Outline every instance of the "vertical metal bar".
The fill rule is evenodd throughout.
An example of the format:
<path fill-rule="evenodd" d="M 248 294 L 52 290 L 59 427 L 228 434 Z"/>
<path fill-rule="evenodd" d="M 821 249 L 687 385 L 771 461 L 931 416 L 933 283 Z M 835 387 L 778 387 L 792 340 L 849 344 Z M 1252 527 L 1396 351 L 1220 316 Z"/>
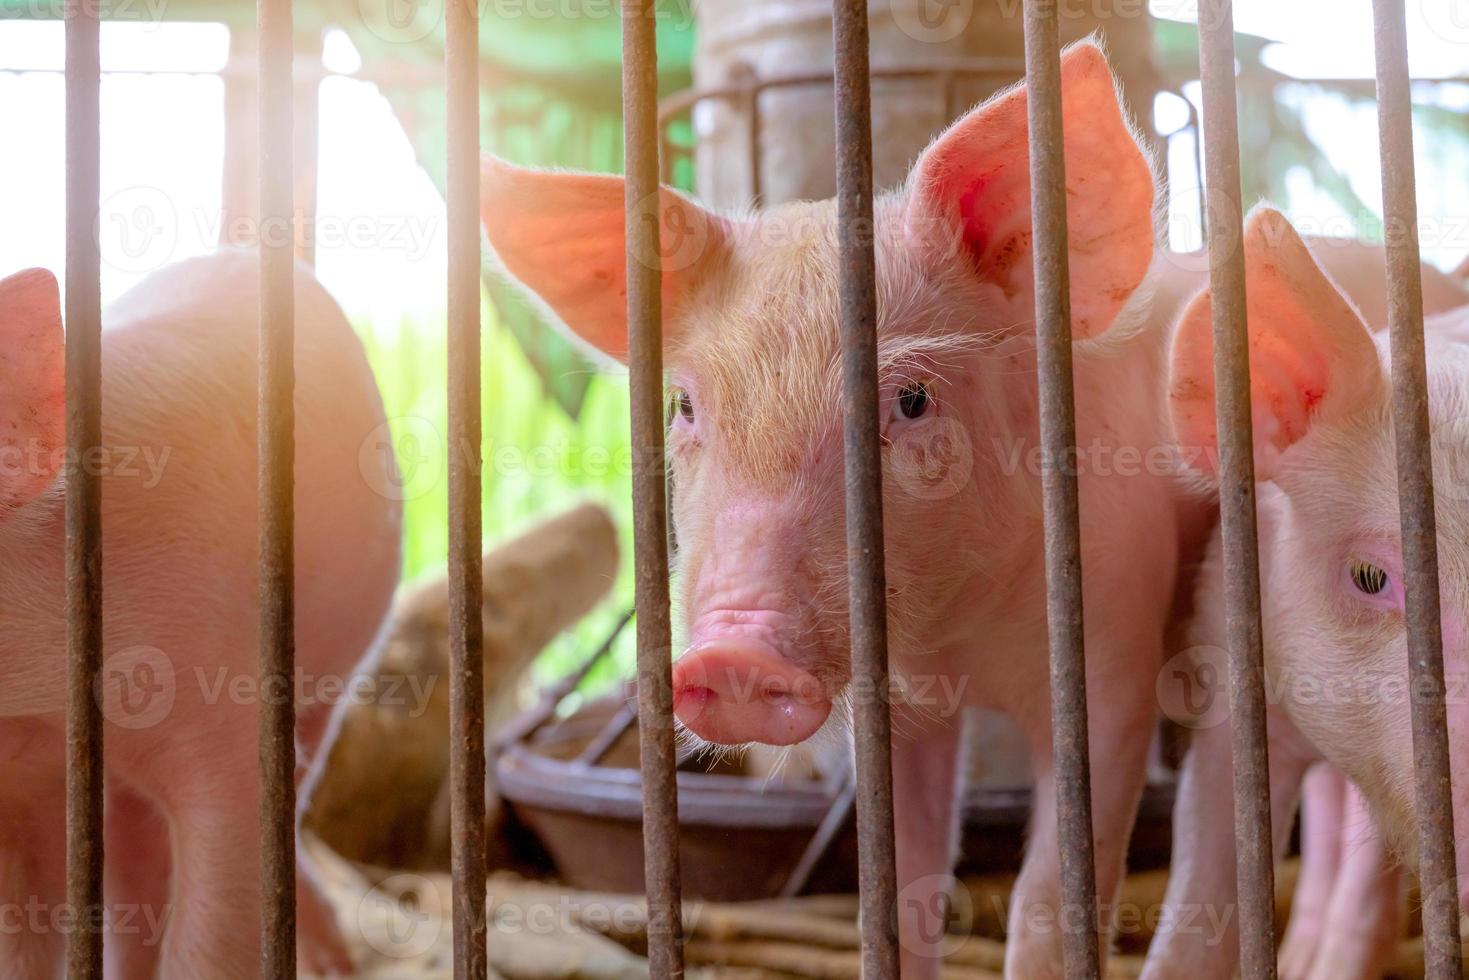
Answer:
<path fill-rule="evenodd" d="M 486 771 L 483 676 L 481 360 L 479 130 L 479 5 L 473 0 L 450 0 L 446 4 L 446 74 L 448 253 L 447 313 L 448 329 L 448 425 L 450 434 L 449 549 L 451 685 L 451 821 L 454 912 L 454 975 L 457 980 L 483 980 L 487 976 L 485 798 Z"/>
<path fill-rule="evenodd" d="M 1403 0 L 1374 0 L 1375 44 L 1388 279 L 1394 427 L 1405 582 L 1417 818 L 1420 841 L 1420 871 L 1426 976 L 1432 980 L 1460 977 L 1459 904 L 1446 721 L 1435 510 L 1425 361 L 1422 288 L 1415 193 L 1410 84 Z"/>
<path fill-rule="evenodd" d="M 877 301 L 873 227 L 871 121 L 868 12 L 865 0 L 834 0 L 837 207 L 840 284 L 840 339 L 842 351 L 846 522 L 850 604 L 852 683 L 859 692 L 888 691 L 887 629 L 882 500 L 882 480 L 876 348 Z M 854 714 L 862 933 L 862 973 L 865 978 L 897 978 L 899 968 L 890 719 L 886 698 L 870 696 L 855 699 Z"/>
<path fill-rule="evenodd" d="M 294 256 L 292 228 L 293 190 L 293 21 L 290 0 L 258 0 L 259 76 L 260 284 L 258 466 L 261 714 L 259 719 L 260 819 L 263 898 L 261 948 L 262 976 L 274 980 L 295 978 L 295 826 L 294 663 Z"/>
<path fill-rule="evenodd" d="M 763 193 L 761 141 L 762 137 L 762 122 L 760 101 L 761 90 L 757 84 L 757 78 L 752 71 L 749 78 L 750 87 L 747 98 L 748 124 L 747 136 L 750 176 L 751 208 L 760 206 Z"/>
<path fill-rule="evenodd" d="M 102 597 L 101 480 L 96 468 L 81 465 L 101 442 L 100 256 L 97 235 L 100 183 L 99 95 L 100 83 L 98 6 L 76 3 L 65 7 L 66 179 L 65 373 L 67 453 L 65 471 L 65 528 L 68 690 L 66 774 L 67 901 L 73 910 L 99 909 L 103 900 L 103 730 L 100 706 L 94 694 L 102 653 Z M 67 975 L 75 980 L 101 980 L 103 936 L 96 916 L 84 914 L 67 937 Z"/>
<path fill-rule="evenodd" d="M 1043 495 L 1053 743 L 1058 795 L 1058 823 L 1063 902 L 1063 954 L 1067 977 L 1097 978 L 1100 974 L 1092 825 L 1084 643 L 1078 481 L 1075 467 L 1068 464 L 1076 445 L 1064 150 L 1057 9 L 1054 0 L 1028 0 L 1024 9 L 1024 39 L 1027 80 L 1037 326 L 1037 367 L 1040 395 L 1040 432 L 1043 451 Z"/>
<path fill-rule="evenodd" d="M 1276 977 L 1273 889 L 1274 884 L 1260 604 L 1244 255 L 1240 246 L 1243 239 L 1232 2 L 1214 0 L 1200 9 L 1200 64 L 1210 273 L 1220 465 L 1220 501 L 1226 588 L 1225 607 L 1229 650 L 1241 976 L 1247 980 Z"/>
<path fill-rule="evenodd" d="M 660 250 L 660 202 L 656 105 L 657 93 L 656 0 L 622 0 L 623 114 L 626 173 L 626 265 L 632 444 L 635 462 L 633 477 L 639 721 L 643 807 L 644 870 L 647 897 L 650 975 L 657 980 L 682 977 L 681 886 L 677 823 L 676 754 L 672 717 L 671 632 L 669 601 L 669 548 L 664 440 L 661 283 Z"/>

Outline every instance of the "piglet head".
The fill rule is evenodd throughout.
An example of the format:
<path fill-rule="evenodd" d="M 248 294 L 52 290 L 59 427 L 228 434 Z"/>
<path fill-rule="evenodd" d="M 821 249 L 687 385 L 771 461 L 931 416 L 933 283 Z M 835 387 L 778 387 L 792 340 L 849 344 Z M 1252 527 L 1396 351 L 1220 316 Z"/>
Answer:
<path fill-rule="evenodd" d="M 0 523 L 41 495 L 54 482 L 65 444 L 65 386 L 62 330 L 57 283 L 51 273 L 43 269 L 28 269 L 0 280 Z"/>
<path fill-rule="evenodd" d="M 673 473 L 679 580 L 687 648 L 674 667 L 675 711 L 686 729 L 711 742 L 792 744 L 816 734 L 850 690 L 836 218 L 834 201 L 789 203 L 741 218 L 720 217 L 666 188 L 654 207 L 663 234 L 661 255 L 630 257 L 660 269 L 669 384 L 667 445 Z M 1034 368 L 1027 368 L 1034 318 L 1026 91 L 1016 87 L 968 113 L 924 151 L 902 189 L 876 199 L 877 325 L 890 645 L 898 655 L 927 653 L 963 634 L 974 588 L 1004 579 L 992 541 L 1025 524 L 1039 494 L 1007 485 L 998 465 L 976 449 L 1034 423 Z M 583 341 L 620 360 L 627 352 L 623 181 L 609 176 L 529 171 L 486 157 L 483 172 L 483 222 L 498 260 Z M 1094 44 L 1080 44 L 1062 57 L 1074 332 L 1092 338 L 1107 330 L 1146 274 L 1154 246 L 1152 173 L 1123 115 L 1104 56 Z"/>
<path fill-rule="evenodd" d="M 1416 850 L 1407 640 L 1391 396 L 1385 336 L 1374 337 L 1280 213 L 1261 207 L 1248 220 L 1244 238 L 1256 474 L 1260 487 L 1262 594 L 1269 687 L 1308 738 L 1362 787 L 1390 837 L 1410 859 Z M 1460 832 L 1460 871 L 1469 871 L 1469 713 L 1464 697 L 1469 671 L 1469 510 L 1469 360 L 1462 345 L 1440 343 L 1456 321 L 1469 328 L 1469 309 L 1429 325 L 1430 421 L 1433 433 L 1442 609 L 1456 824 Z M 1178 440 L 1202 471 L 1212 475 L 1217 462 L 1210 301 L 1207 289 L 1187 307 L 1174 338 L 1170 398 Z"/>

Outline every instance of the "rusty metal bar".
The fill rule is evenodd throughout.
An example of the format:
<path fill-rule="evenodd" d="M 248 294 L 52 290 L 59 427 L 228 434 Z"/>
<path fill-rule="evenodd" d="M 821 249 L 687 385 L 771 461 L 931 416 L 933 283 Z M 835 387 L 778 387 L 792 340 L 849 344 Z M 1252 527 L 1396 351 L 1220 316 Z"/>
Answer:
<path fill-rule="evenodd" d="M 648 907 L 649 967 L 654 980 L 670 980 L 683 974 L 680 866 L 678 844 L 676 772 L 677 756 L 673 730 L 669 590 L 669 548 L 664 434 L 661 284 L 660 213 L 657 100 L 656 0 L 622 0 L 623 110 L 626 170 L 626 272 L 632 444 L 635 463 L 633 478 L 639 728 L 643 798 L 644 869 Z"/>
<path fill-rule="evenodd" d="M 65 541 L 68 687 L 66 781 L 67 902 L 72 910 L 100 909 L 103 898 L 103 729 L 100 705 L 94 693 L 102 657 L 102 593 L 101 478 L 96 468 L 81 465 L 101 442 L 101 351 L 100 254 L 96 234 L 100 193 L 99 32 L 97 5 L 66 4 L 65 15 L 66 167 L 65 383 L 66 387 Z M 103 973 L 103 936 L 97 916 L 82 914 L 66 939 L 67 975 L 75 980 L 101 980 Z"/>
<path fill-rule="evenodd" d="M 455 980 L 483 980 L 487 975 L 485 792 L 486 769 L 483 660 L 481 343 L 480 250 L 479 5 L 471 0 L 450 0 L 445 6 L 445 62 L 447 145 L 448 272 L 447 277 L 449 480 L 449 550 L 451 697 L 450 741 L 454 972 Z"/>
<path fill-rule="evenodd" d="M 867 695 L 854 699 L 853 710 L 857 780 L 856 808 L 858 828 L 862 934 L 862 976 L 868 980 L 898 977 L 899 966 L 890 717 L 886 693 L 888 689 L 887 626 L 882 501 L 882 467 L 876 349 L 877 299 L 874 246 L 868 14 L 866 0 L 834 0 L 837 209 L 840 282 L 840 341 L 842 354 L 846 522 L 853 688 Z"/>
<path fill-rule="evenodd" d="M 294 598 L 294 255 L 292 227 L 294 175 L 293 137 L 293 21 L 290 0 L 260 0 L 257 8 L 259 43 L 259 174 L 261 228 L 273 231 L 259 236 L 260 283 L 258 465 L 260 632 L 259 673 L 262 691 L 259 726 L 261 868 L 263 900 L 261 946 L 262 978 L 289 980 L 295 977 L 295 885 Z"/>
<path fill-rule="evenodd" d="M 1040 434 L 1043 451 L 1043 495 L 1053 746 L 1058 796 L 1058 823 L 1063 904 L 1063 955 L 1067 978 L 1100 976 L 1092 825 L 1077 468 L 1069 464 L 1076 442 L 1061 81 L 1057 10 L 1053 0 L 1028 0 L 1023 11 L 1027 82 L 1037 326 L 1037 367 L 1040 395 Z"/>
<path fill-rule="evenodd" d="M 1229 652 L 1241 975 L 1246 980 L 1275 977 L 1274 882 L 1263 665 L 1245 279 L 1232 2 L 1215 0 L 1200 10 L 1199 27 L 1209 256 L 1220 466 L 1220 502 L 1226 587 L 1225 608 Z"/>
<path fill-rule="evenodd" d="M 763 184 L 761 168 L 761 141 L 762 137 L 761 94 L 759 88 L 751 87 L 748 98 L 748 130 L 747 134 L 750 181 L 750 207 L 759 207 L 763 193 Z"/>
<path fill-rule="evenodd" d="M 1374 0 L 1375 48 L 1387 261 L 1394 426 L 1406 599 L 1411 705 L 1426 977 L 1433 980 L 1461 977 L 1459 904 L 1445 703 L 1436 527 L 1424 342 L 1423 306 L 1412 135 L 1412 110 L 1403 0 Z"/>
<path fill-rule="evenodd" d="M 832 805 L 818 826 L 780 891 L 779 898 L 795 898 L 805 890 L 820 863 L 829 853 L 838 835 L 846 825 L 854 808 L 857 789 L 850 776 L 844 776 L 837 785 L 837 795 Z"/>

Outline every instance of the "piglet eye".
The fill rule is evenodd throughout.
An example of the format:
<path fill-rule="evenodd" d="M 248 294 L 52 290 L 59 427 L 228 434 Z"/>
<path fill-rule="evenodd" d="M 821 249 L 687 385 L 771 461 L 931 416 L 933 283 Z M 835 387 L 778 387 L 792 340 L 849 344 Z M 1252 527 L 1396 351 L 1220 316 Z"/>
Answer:
<path fill-rule="evenodd" d="M 1357 559 L 1352 559 L 1349 566 L 1349 571 L 1352 582 L 1356 589 L 1366 595 L 1378 595 L 1387 588 L 1389 581 L 1388 573 L 1380 567 Z"/>
<path fill-rule="evenodd" d="M 670 423 L 680 418 L 686 422 L 694 422 L 694 411 L 690 395 L 686 390 L 678 388 L 670 389 L 669 418 Z"/>
<path fill-rule="evenodd" d="M 898 414 L 901 418 L 912 420 L 921 418 L 929 412 L 932 406 L 932 400 L 927 383 L 911 382 L 902 387 L 898 393 L 896 407 Z"/>

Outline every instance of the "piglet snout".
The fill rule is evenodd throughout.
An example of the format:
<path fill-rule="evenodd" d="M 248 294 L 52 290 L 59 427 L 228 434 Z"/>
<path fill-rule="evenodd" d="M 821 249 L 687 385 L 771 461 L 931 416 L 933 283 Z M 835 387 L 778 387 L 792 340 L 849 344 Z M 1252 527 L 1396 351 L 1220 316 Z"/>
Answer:
<path fill-rule="evenodd" d="M 791 745 L 807 739 L 820 728 L 831 711 L 831 700 L 820 681 L 766 644 L 741 637 L 708 641 L 688 651 L 673 664 L 673 706 L 678 719 L 699 737 L 718 744 L 757 742 L 772 745 Z"/>

